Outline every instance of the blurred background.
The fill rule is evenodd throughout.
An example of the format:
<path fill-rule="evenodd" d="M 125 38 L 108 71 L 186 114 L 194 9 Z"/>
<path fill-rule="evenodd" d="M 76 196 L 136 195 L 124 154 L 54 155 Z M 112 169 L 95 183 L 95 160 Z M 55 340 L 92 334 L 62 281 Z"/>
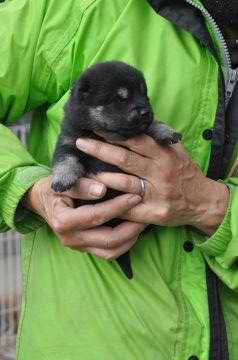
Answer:
<path fill-rule="evenodd" d="M 16 337 L 17 330 L 21 306 L 21 263 L 20 254 L 21 252 L 20 234 L 13 231 L 9 231 L 5 233 L 0 233 L 0 360 L 15 359 Z M 27 137 L 29 129 L 29 122 L 31 114 L 27 114 L 18 122 L 13 126 L 9 126 L 21 140 L 26 147 L 27 144 Z"/>

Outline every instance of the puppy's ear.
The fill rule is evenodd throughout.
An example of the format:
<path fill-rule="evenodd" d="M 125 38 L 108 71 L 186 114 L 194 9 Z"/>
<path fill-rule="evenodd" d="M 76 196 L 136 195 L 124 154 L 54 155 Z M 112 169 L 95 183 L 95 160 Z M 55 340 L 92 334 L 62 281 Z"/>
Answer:
<path fill-rule="evenodd" d="M 77 92 L 78 98 L 81 102 L 84 102 L 86 99 L 89 93 L 89 86 L 88 88 L 86 87 L 81 87 L 79 88 L 78 89 L 78 94 Z"/>
<path fill-rule="evenodd" d="M 74 95 L 80 102 L 84 102 L 89 94 L 90 86 L 89 82 L 85 79 L 80 79 L 75 83 L 74 88 Z"/>

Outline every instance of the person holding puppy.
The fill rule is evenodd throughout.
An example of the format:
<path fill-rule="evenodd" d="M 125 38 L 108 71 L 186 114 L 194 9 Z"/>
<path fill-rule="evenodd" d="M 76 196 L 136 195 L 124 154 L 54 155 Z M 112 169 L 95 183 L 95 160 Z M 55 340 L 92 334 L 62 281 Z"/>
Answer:
<path fill-rule="evenodd" d="M 18 0 L 0 4 L 0 20 L 2 25 L 0 67 L 1 121 L 0 216 L 1 232 L 11 228 L 25 234 L 22 241 L 23 271 L 23 299 L 17 351 L 17 360 L 102 359 L 183 359 L 216 360 L 237 359 L 238 274 L 237 253 L 238 244 L 237 199 L 237 101 L 238 96 L 237 77 L 237 1 L 221 1 L 215 6 L 213 1 L 126 0 L 46 1 Z M 63 107 L 68 98 L 71 85 L 81 72 L 93 63 L 116 59 L 128 63 L 142 71 L 145 77 L 155 117 L 183 134 L 182 143 L 166 146 L 157 144 L 147 134 L 116 144 L 107 144 L 96 140 L 81 138 L 76 141 L 80 151 L 121 168 L 126 174 L 106 173 L 80 179 L 74 187 L 60 194 L 51 191 L 51 161 L 63 114 Z M 31 128 L 29 150 L 25 149 L 12 133 L 4 126 L 19 118 L 23 113 L 35 108 Z M 108 188 L 119 190 L 126 194 L 99 204 L 74 208 L 73 199 L 89 200 L 102 197 Z M 130 249 L 134 278 L 130 281 L 122 275 L 118 266 L 113 260 Z M 111 228 L 103 224 L 117 216 L 124 220 L 119 226 Z M 150 232 L 140 235 L 148 224 L 157 225 Z"/>

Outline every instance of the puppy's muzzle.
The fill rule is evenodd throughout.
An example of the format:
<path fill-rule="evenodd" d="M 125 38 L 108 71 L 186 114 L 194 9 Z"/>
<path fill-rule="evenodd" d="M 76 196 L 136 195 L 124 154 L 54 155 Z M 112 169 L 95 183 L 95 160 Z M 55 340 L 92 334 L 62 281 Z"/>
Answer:
<path fill-rule="evenodd" d="M 153 115 L 152 110 L 148 107 L 143 106 L 139 106 L 132 108 L 129 113 L 129 119 L 128 119 L 132 126 L 134 124 L 140 125 L 144 124 L 147 125 L 151 124 L 153 120 Z"/>

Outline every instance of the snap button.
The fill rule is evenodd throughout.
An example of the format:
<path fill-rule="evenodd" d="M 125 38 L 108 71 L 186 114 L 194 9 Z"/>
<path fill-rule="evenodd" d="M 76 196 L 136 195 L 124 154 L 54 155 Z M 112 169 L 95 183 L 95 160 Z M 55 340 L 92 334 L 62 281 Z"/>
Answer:
<path fill-rule="evenodd" d="M 225 134 L 225 144 L 228 144 L 230 140 L 230 135 L 229 134 Z"/>
<path fill-rule="evenodd" d="M 191 252 L 192 251 L 194 247 L 192 242 L 190 241 L 185 241 L 183 245 L 184 250 L 187 252 Z"/>
<path fill-rule="evenodd" d="M 213 131 L 210 129 L 205 129 L 202 134 L 203 138 L 206 140 L 211 140 L 212 139 Z"/>
<path fill-rule="evenodd" d="M 200 359 L 196 356 L 190 356 L 188 360 L 198 360 Z"/>

